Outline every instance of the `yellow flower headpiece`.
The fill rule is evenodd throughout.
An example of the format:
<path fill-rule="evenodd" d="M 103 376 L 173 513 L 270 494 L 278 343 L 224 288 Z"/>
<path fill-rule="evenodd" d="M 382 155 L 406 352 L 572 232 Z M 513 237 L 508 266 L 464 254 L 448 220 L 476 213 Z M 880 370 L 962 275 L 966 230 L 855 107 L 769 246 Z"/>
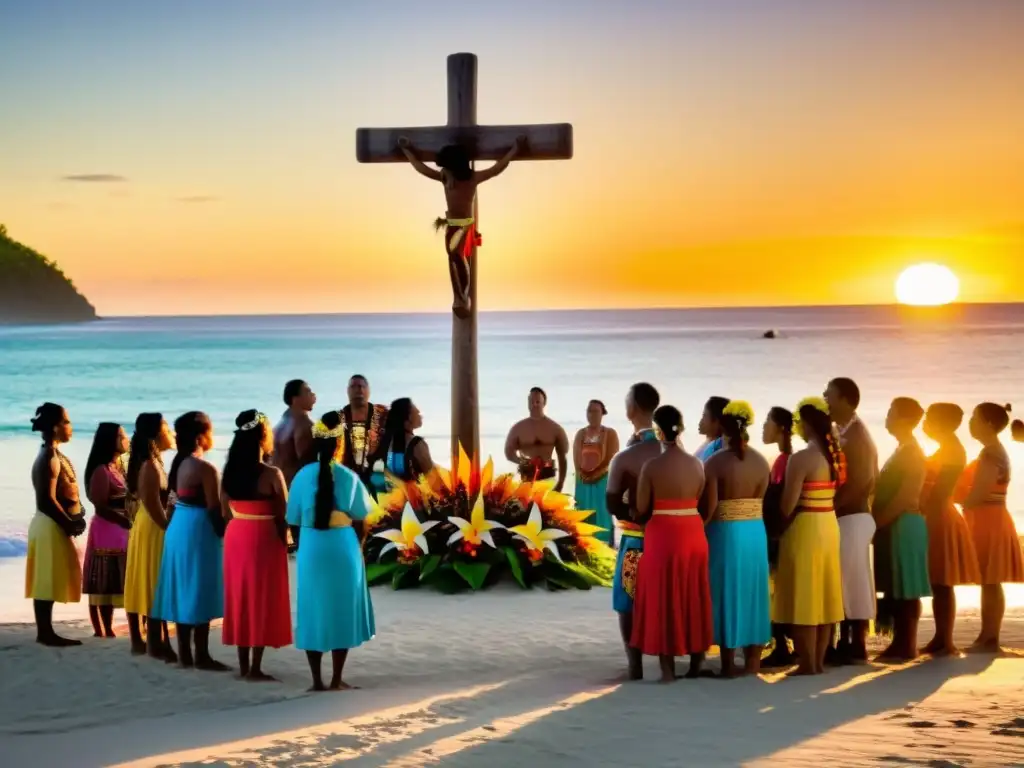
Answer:
<path fill-rule="evenodd" d="M 793 412 L 793 428 L 795 431 L 800 422 L 799 411 L 805 406 L 809 406 L 814 408 L 824 414 L 829 416 L 829 409 L 826 402 L 823 398 L 814 396 L 805 398 L 799 402 Z"/>
<path fill-rule="evenodd" d="M 742 428 L 746 428 L 752 424 L 755 418 L 754 410 L 747 401 L 733 400 L 728 403 L 723 410 L 723 415 L 730 416 L 736 419 L 740 424 Z"/>
<path fill-rule="evenodd" d="M 345 425 L 344 421 L 340 422 L 337 426 L 332 429 L 327 427 L 321 419 L 315 423 L 312 429 L 312 437 L 316 439 L 323 439 L 340 438 L 344 433 L 345 429 Z"/>

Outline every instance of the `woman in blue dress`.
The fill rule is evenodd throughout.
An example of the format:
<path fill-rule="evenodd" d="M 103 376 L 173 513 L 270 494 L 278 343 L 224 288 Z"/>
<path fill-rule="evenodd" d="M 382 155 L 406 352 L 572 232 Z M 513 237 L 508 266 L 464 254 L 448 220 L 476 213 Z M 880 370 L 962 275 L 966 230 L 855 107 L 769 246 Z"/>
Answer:
<path fill-rule="evenodd" d="M 399 398 L 391 403 L 388 413 L 382 445 L 385 467 L 388 472 L 404 481 L 411 481 L 430 471 L 434 466 L 426 440 L 414 434 L 416 430 L 422 427 L 422 414 L 410 398 Z"/>
<path fill-rule="evenodd" d="M 342 419 L 337 412 L 328 412 L 312 429 L 318 461 L 301 469 L 292 480 L 287 510 L 287 523 L 302 528 L 297 554 L 297 612 L 295 646 L 306 652 L 313 681 L 312 691 L 345 690 L 351 687 L 341 679 L 348 651 L 371 639 L 375 633 L 375 623 L 360 543 L 363 523 L 370 511 L 370 498 L 358 475 L 340 463 L 344 431 Z M 332 653 L 333 675 L 329 686 L 325 686 L 321 674 L 322 655 L 328 651 Z"/>

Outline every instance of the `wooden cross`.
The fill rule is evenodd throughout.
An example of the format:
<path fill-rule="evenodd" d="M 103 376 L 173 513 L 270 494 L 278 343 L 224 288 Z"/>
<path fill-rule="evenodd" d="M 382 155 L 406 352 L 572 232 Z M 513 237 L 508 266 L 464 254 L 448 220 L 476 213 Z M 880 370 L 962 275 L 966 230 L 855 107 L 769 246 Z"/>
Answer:
<path fill-rule="evenodd" d="M 513 146 L 519 136 L 526 136 L 526 145 L 514 160 L 549 160 L 570 159 L 573 155 L 573 133 L 571 124 L 545 124 L 502 126 L 478 126 L 477 121 L 477 56 L 470 53 L 457 53 L 447 56 L 447 126 L 430 127 L 382 128 L 359 128 L 356 133 L 356 157 L 360 163 L 408 162 L 398 146 L 398 137 L 407 137 L 421 160 L 431 162 L 442 147 L 456 143 L 467 147 L 473 160 L 498 160 Z M 473 242 L 470 257 L 471 311 L 467 317 L 459 318 L 453 312 L 451 372 L 451 434 L 452 468 L 456 462 L 460 444 L 474 462 L 479 461 L 479 406 L 478 391 L 477 278 L 478 268 L 476 246 Z M 479 223 L 479 203 L 477 198 L 473 217 Z"/>

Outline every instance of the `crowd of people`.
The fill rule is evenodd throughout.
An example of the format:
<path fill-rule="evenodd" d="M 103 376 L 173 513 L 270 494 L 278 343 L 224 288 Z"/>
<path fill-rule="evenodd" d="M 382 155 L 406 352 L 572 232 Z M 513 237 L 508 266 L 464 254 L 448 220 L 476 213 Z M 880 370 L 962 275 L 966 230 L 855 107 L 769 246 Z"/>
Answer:
<path fill-rule="evenodd" d="M 546 393 L 537 387 L 528 392 L 528 416 L 510 429 L 504 451 L 524 481 L 550 480 L 560 492 L 573 462 L 577 508 L 592 510 L 606 543 L 619 546 L 612 597 L 627 655 L 629 678 L 642 678 L 642 655 L 658 656 L 664 682 L 676 680 L 675 659 L 690 655 L 689 677 L 702 676 L 705 652 L 719 645 L 724 678 L 756 673 L 763 667 L 794 667 L 795 674 L 819 674 L 826 664 L 865 662 L 871 621 L 893 632 L 882 658 L 915 658 L 922 597 L 933 596 L 936 633 L 923 652 L 954 654 L 955 585 L 982 586 L 982 628 L 973 649 L 996 651 L 1004 609 L 1003 582 L 1024 582 L 1024 560 L 1006 500 L 1011 465 L 999 438 L 1010 423 L 1009 407 L 983 402 L 970 414 L 970 433 L 983 447 L 970 466 L 957 434 L 965 412 L 950 402 L 922 406 L 910 397 L 893 400 L 885 425 L 899 445 L 880 471 L 872 437 L 856 414 L 861 394 L 853 380 L 838 378 L 791 410 L 773 407 L 763 425 L 762 441 L 780 451 L 772 465 L 750 443 L 755 414 L 747 402 L 720 397 L 709 398 L 697 428 L 706 441 L 692 454 L 682 448 L 683 415 L 646 382 L 631 387 L 624 401 L 633 432 L 621 451 L 617 433 L 602 424 L 608 408 L 596 398 L 587 405 L 587 423 L 570 442 L 564 428 L 545 415 Z M 342 676 L 348 652 L 374 637 L 375 625 L 362 554 L 363 524 L 389 473 L 407 481 L 434 468 L 418 408 L 409 398 L 373 405 L 366 377 L 355 375 L 348 382 L 348 405 L 312 421 L 317 396 L 303 380 L 289 381 L 284 390 L 285 412 L 276 427 L 257 409 L 240 413 L 222 474 L 206 457 L 214 442 L 212 421 L 202 412 L 185 413 L 170 426 L 160 413 L 140 413 L 130 440 L 121 424 L 99 424 L 81 483 L 95 513 L 87 526 L 76 472 L 59 447 L 72 438 L 72 422 L 63 406 L 45 402 L 31 421 L 43 442 L 31 473 L 38 507 L 30 526 L 25 595 L 34 601 L 38 642 L 59 647 L 81 644 L 54 631 L 53 602 L 78 602 L 87 593 L 95 636 L 112 638 L 114 607 L 126 610 L 132 653 L 205 670 L 229 669 L 210 655 L 210 623 L 223 618 L 222 642 L 237 648 L 240 675 L 251 680 L 273 680 L 263 669 L 264 650 L 294 644 L 306 653 L 315 690 L 348 688 Z M 296 553 L 296 619 L 293 633 L 288 550 Z M 927 458 L 914 436 L 923 419 L 923 432 L 940 446 Z M 332 654 L 333 676 L 326 686 L 321 675 L 322 655 Z M 83 559 L 73 541 L 88 530 Z M 1013 422 L 1014 438 L 1024 438 L 1024 424 Z M 170 642 L 169 622 L 175 625 L 177 652 Z M 163 455 L 172 450 L 175 458 L 165 470 Z"/>

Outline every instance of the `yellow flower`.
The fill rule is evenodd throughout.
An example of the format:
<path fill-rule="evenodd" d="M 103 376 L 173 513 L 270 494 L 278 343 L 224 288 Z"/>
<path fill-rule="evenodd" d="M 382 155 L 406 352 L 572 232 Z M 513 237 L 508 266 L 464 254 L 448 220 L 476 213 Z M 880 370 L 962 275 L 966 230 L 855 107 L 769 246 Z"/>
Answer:
<path fill-rule="evenodd" d="M 464 518 L 451 516 L 447 519 L 459 529 L 451 535 L 447 542 L 449 546 L 462 539 L 471 544 L 478 545 L 483 542 L 495 549 L 495 545 L 490 530 L 506 528 L 503 524 L 486 519 L 482 494 L 477 499 L 472 511 L 470 521 Z"/>
<path fill-rule="evenodd" d="M 824 414 L 829 416 L 829 409 L 827 403 L 823 398 L 813 396 L 805 398 L 799 402 L 793 412 L 793 431 L 800 434 L 800 418 L 799 413 L 801 409 L 806 406 L 812 407 Z"/>
<path fill-rule="evenodd" d="M 748 426 L 754 422 L 755 416 L 753 408 L 748 402 L 739 400 L 734 400 L 729 402 L 723 410 L 723 415 L 732 416 L 743 426 Z"/>
<path fill-rule="evenodd" d="M 526 524 L 513 527 L 509 529 L 516 537 L 525 543 L 529 549 L 536 551 L 546 550 L 552 553 L 557 560 L 561 561 L 555 541 L 570 535 L 567 531 L 555 528 L 544 529 L 542 517 L 538 505 L 534 503 L 531 510 L 529 518 Z"/>
<path fill-rule="evenodd" d="M 438 524 L 436 520 L 421 523 L 411 505 L 407 502 L 403 510 L 400 529 L 389 529 L 373 535 L 386 540 L 390 543 L 383 547 L 380 553 L 380 557 L 394 548 L 404 553 L 417 548 L 424 554 L 428 554 L 428 546 L 425 533 Z"/>

